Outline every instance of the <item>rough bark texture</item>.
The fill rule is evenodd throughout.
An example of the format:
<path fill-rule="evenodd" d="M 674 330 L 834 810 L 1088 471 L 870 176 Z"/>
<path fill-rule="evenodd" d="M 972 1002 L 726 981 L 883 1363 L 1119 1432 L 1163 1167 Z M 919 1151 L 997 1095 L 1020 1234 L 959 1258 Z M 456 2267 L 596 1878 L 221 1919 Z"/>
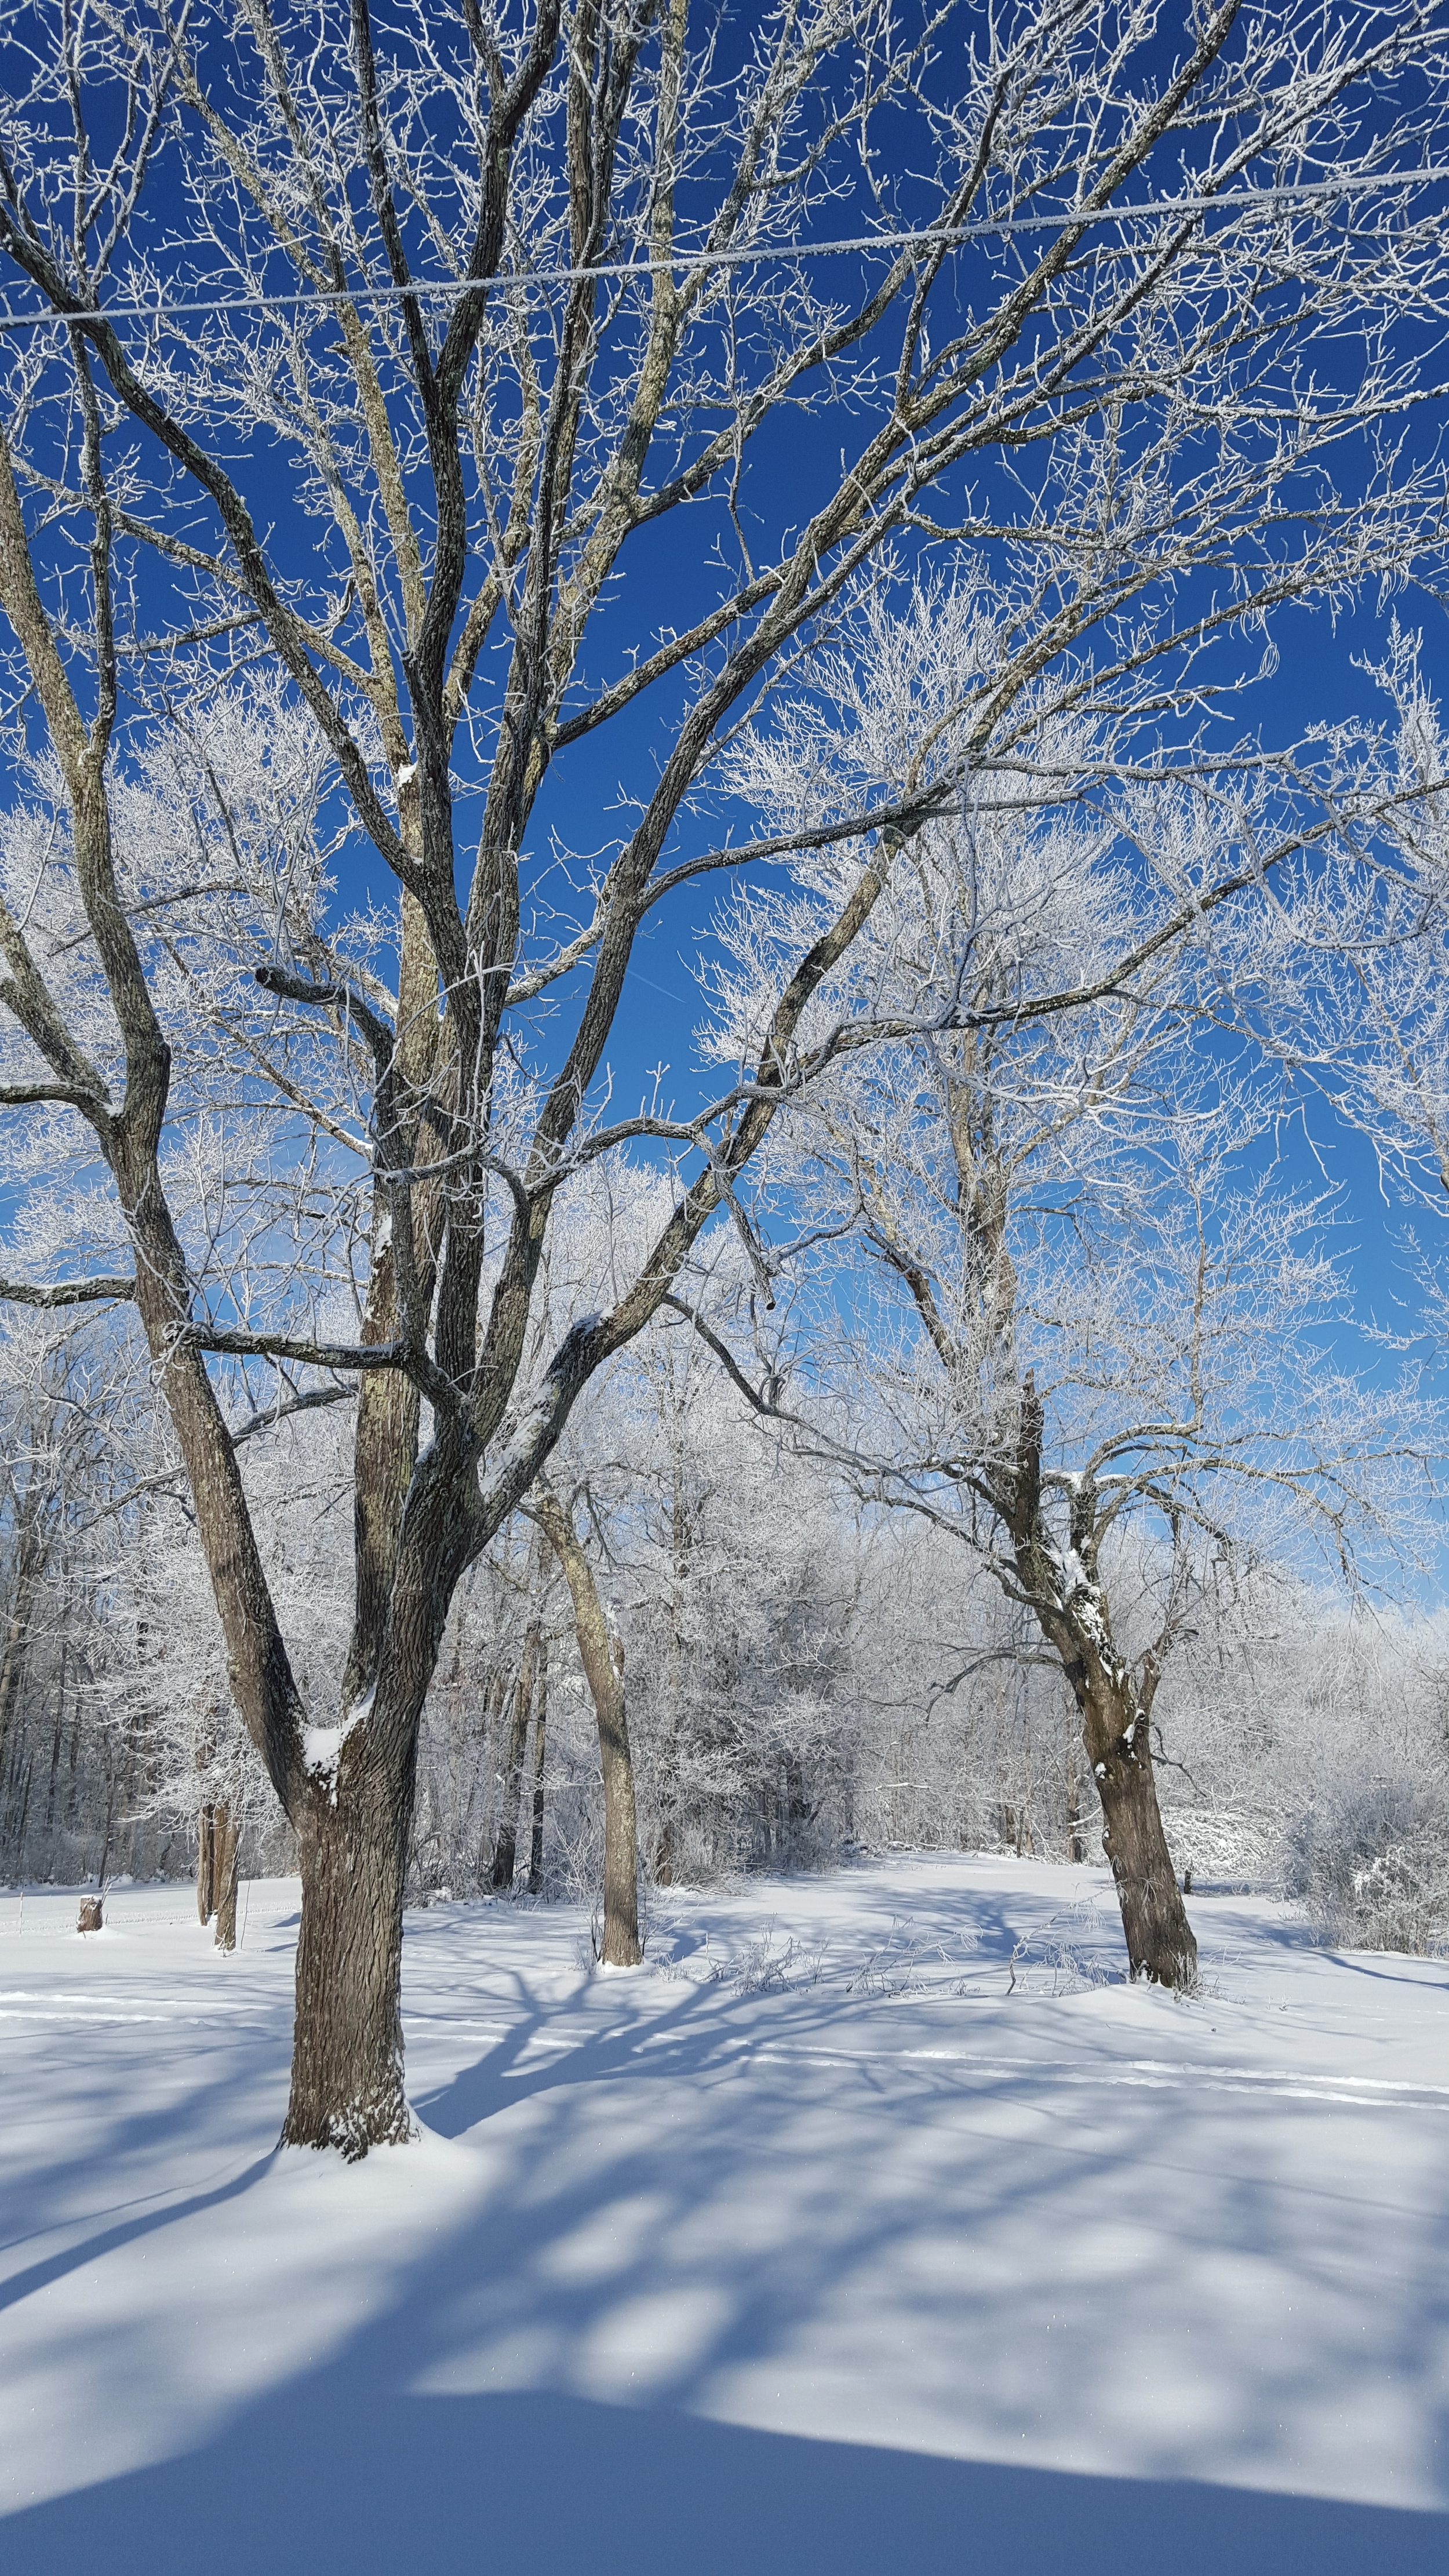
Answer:
<path fill-rule="evenodd" d="M 1144 1710 L 1130 1712 L 1130 1700 L 1114 1712 L 1115 1737 L 1103 1745 L 1104 1723 L 1084 1723 L 1084 1737 L 1089 1755 L 1100 1745 L 1092 1766 L 1103 1809 L 1103 1847 L 1116 1883 L 1131 1973 L 1188 1992 L 1197 1982 L 1198 1948 L 1185 1911 L 1162 1824 L 1150 1748 L 1150 1727 Z"/>
<path fill-rule="evenodd" d="M 404 2096 L 400 1990 L 403 1890 L 410 1798 L 400 1797 L 383 1776 L 381 1764 L 357 1765 L 347 1791 L 334 1802 L 325 1782 L 316 1789 L 297 1818 L 302 1884 L 291 2092 L 282 2143 L 335 2149 L 355 2161 L 376 2144 L 402 2143 L 417 2133 Z"/>
<path fill-rule="evenodd" d="M 538 1518 L 558 1556 L 570 1588 L 580 1655 L 594 1704 L 599 1738 L 604 1807 L 604 1910 L 600 1958 L 608 1966 L 635 1967 L 643 1957 L 638 1928 L 636 1801 L 627 1721 L 622 1640 L 611 1629 L 586 1555 L 558 1496 L 541 1487 L 536 1504 Z"/>

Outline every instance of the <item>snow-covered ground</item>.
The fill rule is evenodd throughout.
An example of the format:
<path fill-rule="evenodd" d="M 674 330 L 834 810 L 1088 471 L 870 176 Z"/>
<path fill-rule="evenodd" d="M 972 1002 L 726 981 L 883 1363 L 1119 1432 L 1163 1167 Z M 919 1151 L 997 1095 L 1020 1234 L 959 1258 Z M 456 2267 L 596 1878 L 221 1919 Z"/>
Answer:
<path fill-rule="evenodd" d="M 1194 1899 L 1206 1994 L 1188 2006 L 1119 1983 L 1116 1914 L 1104 1872 L 932 1855 L 678 1899 L 657 1912 L 644 1972 L 589 1973 L 586 1921 L 571 1908 L 457 1904 L 410 1917 L 404 1958 L 410 2087 L 426 2136 L 358 2166 L 273 2148 L 285 2100 L 296 1886 L 254 1883 L 236 1958 L 217 1957 L 185 1887 L 113 1894 L 103 1935 L 79 1938 L 73 1896 L 0 1897 L 0 2276 L 0 2562 L 9 2576 L 327 2571 L 665 2571 L 1124 2570 L 1156 2558 L 1175 2575 L 1449 2569 L 1449 1966 L 1313 1950 L 1284 1908 L 1210 1893 Z"/>

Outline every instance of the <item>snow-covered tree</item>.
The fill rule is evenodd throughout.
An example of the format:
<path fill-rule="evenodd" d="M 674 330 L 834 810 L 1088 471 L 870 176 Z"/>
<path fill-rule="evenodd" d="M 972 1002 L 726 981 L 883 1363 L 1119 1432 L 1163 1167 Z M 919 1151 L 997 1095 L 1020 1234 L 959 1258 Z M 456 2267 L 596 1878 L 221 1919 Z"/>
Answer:
<path fill-rule="evenodd" d="M 1200 702 L 1212 637 L 1254 638 L 1282 602 L 1392 577 L 1440 540 L 1443 475 L 1383 443 L 1423 386 L 1421 318 L 1439 309 L 1441 233 L 1419 177 L 1442 163 L 1441 12 L 1223 3 L 1166 41 L 1152 0 L 1027 0 L 946 43 L 942 16 L 865 0 L 792 0 L 743 25 L 682 0 L 509 0 L 378 28 L 367 5 L 293 24 L 261 5 L 76 12 L 34 0 L 10 27 L 24 69 L 0 136 L 0 250 L 39 324 L 7 335 L 0 477 L 0 604 L 18 644 L 17 724 L 47 737 L 25 797 L 39 874 L 0 916 L 9 1109 L 30 1125 L 25 1168 L 92 1154 L 125 1259 L 60 1277 L 13 1263 L 22 1293 L 132 1298 L 185 1467 L 223 1629 L 231 1690 L 298 1837 L 304 1891 L 289 2140 L 364 2150 L 409 2135 L 397 2007 L 418 1727 L 459 1583 L 529 1490 L 587 1380 L 647 1325 L 789 1097 L 846 1041 L 800 1042 L 808 1002 L 868 918 L 911 836 L 971 772 L 1035 759 L 1047 695 L 1131 721 Z M 699 849 L 693 814 L 724 744 L 809 640 L 910 557 L 971 541 L 996 550 L 1010 602 L 954 735 L 959 757 L 820 827 L 856 864 L 804 952 L 787 956 L 747 1074 L 700 1118 L 607 1121 L 608 1056 L 642 923 L 697 876 L 777 850 Z M 246 1063 L 248 1137 L 219 1198 L 170 1010 L 213 901 L 211 872 L 152 880 L 147 846 L 123 826 L 130 686 L 193 738 L 219 686 L 262 660 L 328 747 L 327 801 L 389 875 L 388 972 L 334 939 L 311 861 L 246 933 L 256 986 L 226 1022 L 227 1064 Z M 355 1377 L 353 1618 L 340 1668 L 319 1700 L 298 1679 L 238 1460 L 218 1356 L 298 1369 L 288 1403 Z M 615 1299 L 594 1298 L 522 1401 L 542 1254 L 569 1173 L 645 1132 L 679 1157 L 676 1203 L 641 1269 Z M 625 769 L 626 826 L 602 853 L 540 876 L 554 776 L 589 760 L 597 807 Z M 337 1153 L 309 1239 L 326 1260 L 269 1259 L 280 1212 L 308 1241 L 295 1142 L 318 1132 Z M 341 1333 L 333 1321 L 338 1244 L 354 1247 L 361 1314 Z M 649 608 L 669 522 L 673 579 Z"/>
<path fill-rule="evenodd" d="M 1407 1398 L 1402 1416 L 1334 1371 L 1315 1335 L 1332 1313 L 1336 1283 L 1320 1244 L 1326 1210 L 1300 1201 L 1263 1145 L 1276 1100 L 1198 1039 L 1194 1025 L 1217 962 L 1185 943 L 1154 949 L 1156 928 L 1194 866 L 1192 841 L 1208 817 L 1181 797 L 1133 782 L 1116 808 L 1050 814 L 1025 787 L 964 800 L 959 816 L 927 825 L 816 1010 L 850 1017 L 856 982 L 899 1035 L 831 1071 L 771 1149 L 772 1178 L 806 1246 L 826 1247 L 810 1373 L 845 1415 L 832 1440 L 860 1490 L 929 1517 L 977 1551 L 1035 1623 L 1073 1691 L 1119 1896 L 1131 1971 L 1190 1986 L 1197 1956 L 1160 1820 L 1152 1752 L 1152 1710 L 1166 1655 L 1191 1614 L 1204 1546 L 1298 1530 L 1348 1567 L 1356 1549 L 1413 1545 L 1408 1481 L 1393 1472 L 1429 1435 Z M 900 627 L 873 614 L 856 656 L 836 655 L 813 699 L 737 749 L 734 775 L 774 822 L 841 793 L 838 772 L 888 774 L 911 741 L 941 735 L 953 670 L 978 664 L 974 603 L 922 593 Z M 717 979 L 722 1054 L 745 1054 L 767 988 L 770 943 L 799 940 L 808 891 L 738 909 L 734 968 Z M 1161 1542 L 1157 1613 L 1130 1656 L 1109 1600 L 1109 1543 L 1143 1519 Z M 1140 964 L 1126 987 L 1113 986 L 1111 962 L 1131 952 Z M 1067 724 L 1046 735 L 1077 772 Z M 1083 998 L 1064 1010 L 1049 1005 L 1075 982 Z"/>

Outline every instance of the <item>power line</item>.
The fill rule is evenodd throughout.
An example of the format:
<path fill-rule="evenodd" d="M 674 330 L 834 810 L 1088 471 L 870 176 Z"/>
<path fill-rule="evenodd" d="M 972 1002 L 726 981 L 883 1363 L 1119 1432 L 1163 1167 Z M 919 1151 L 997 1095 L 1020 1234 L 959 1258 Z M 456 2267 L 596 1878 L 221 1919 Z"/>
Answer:
<path fill-rule="evenodd" d="M 363 281 L 341 289 L 307 287 L 278 291 L 250 290 L 230 296 L 213 293 L 165 303 L 119 302 L 103 307 L 21 313 L 0 310 L 0 331 L 126 320 L 161 322 L 186 316 L 243 311 L 267 312 L 357 303 L 433 302 L 501 286 L 511 290 L 599 281 L 647 281 L 658 274 L 687 280 L 709 271 L 761 263 L 939 247 L 953 250 L 976 240 L 1107 223 L 1123 224 L 1246 209 L 1261 212 L 1379 192 L 1410 189 L 1449 181 L 1449 166 L 1424 170 L 1360 176 L 1220 194 L 1204 193 L 1096 208 L 1064 208 L 1023 216 L 981 220 L 955 227 L 925 227 L 814 241 L 807 240 L 680 253 L 673 259 L 556 266 L 501 272 L 487 279 L 417 280 L 403 284 Z"/>

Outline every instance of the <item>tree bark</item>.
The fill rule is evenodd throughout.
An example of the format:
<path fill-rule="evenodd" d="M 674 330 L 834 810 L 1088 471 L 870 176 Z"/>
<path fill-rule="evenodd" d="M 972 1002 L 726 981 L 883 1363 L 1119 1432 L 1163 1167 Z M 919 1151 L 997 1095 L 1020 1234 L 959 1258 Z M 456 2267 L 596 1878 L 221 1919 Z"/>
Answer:
<path fill-rule="evenodd" d="M 1103 1810 L 1103 1847 L 1116 1883 L 1131 1974 L 1187 1992 L 1196 1984 L 1199 1958 L 1165 1837 L 1156 1790 L 1146 1712 L 1132 1709 L 1128 1696 L 1109 1713 L 1096 1712 L 1084 1722 L 1084 1736 Z"/>
<path fill-rule="evenodd" d="M 307 1798 L 295 1819 L 301 1851 L 302 1906 L 296 1965 L 296 1997 L 291 2092 L 281 2143 L 339 2150 L 351 2162 L 379 2144 L 403 2143 L 418 2133 L 404 2097 L 400 1989 L 403 1894 L 410 1800 L 382 1763 L 369 1763 L 334 1801 L 324 1785 Z"/>
<path fill-rule="evenodd" d="M 535 1496 L 536 1516 L 553 1546 L 569 1583 L 581 1660 L 594 1704 L 599 1740 L 604 1804 L 604 1910 L 601 1961 L 608 1966 L 634 1967 L 643 1959 L 638 1926 L 636 1800 L 626 1708 L 623 1641 L 610 1629 L 590 1565 L 563 1504 L 554 1491 L 540 1483 Z"/>
<path fill-rule="evenodd" d="M 216 1918 L 215 1946 L 225 1952 L 235 1951 L 239 1856 L 239 1829 L 234 1810 L 229 1804 L 221 1804 L 214 1810 L 214 1866 L 213 1899 Z"/>

